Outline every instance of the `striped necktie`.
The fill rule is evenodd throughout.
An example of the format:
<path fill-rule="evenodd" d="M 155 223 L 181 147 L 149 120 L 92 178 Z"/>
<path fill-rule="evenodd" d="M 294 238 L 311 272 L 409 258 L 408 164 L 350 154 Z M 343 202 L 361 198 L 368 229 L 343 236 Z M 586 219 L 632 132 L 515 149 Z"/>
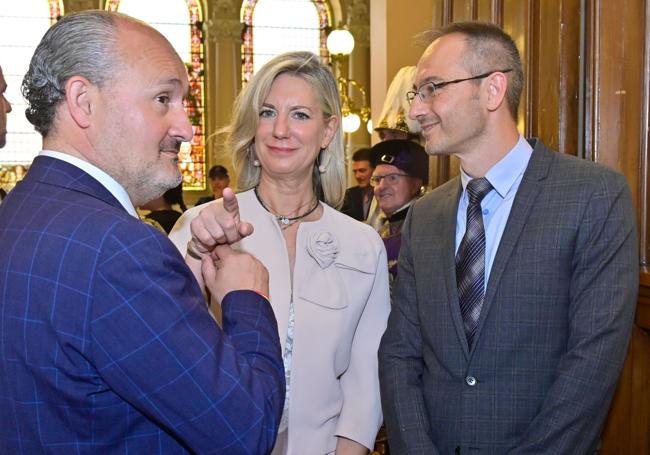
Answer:
<path fill-rule="evenodd" d="M 456 269 L 460 308 L 468 343 L 471 348 L 477 327 L 484 297 L 485 263 L 485 233 L 483 223 L 481 204 L 482 199 L 492 190 L 492 186 L 486 178 L 478 178 L 470 181 L 466 188 L 468 199 L 466 231 L 459 247 L 456 259 Z"/>

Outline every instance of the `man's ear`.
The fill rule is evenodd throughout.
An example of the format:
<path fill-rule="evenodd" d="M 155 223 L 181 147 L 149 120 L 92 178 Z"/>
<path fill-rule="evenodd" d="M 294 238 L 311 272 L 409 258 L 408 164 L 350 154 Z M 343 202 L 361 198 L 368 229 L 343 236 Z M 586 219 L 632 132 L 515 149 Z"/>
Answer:
<path fill-rule="evenodd" d="M 67 107 L 71 117 L 80 128 L 89 128 L 93 109 L 93 99 L 96 92 L 96 87 L 85 78 L 81 76 L 73 76 L 66 81 L 65 88 L 65 99 Z"/>
<path fill-rule="evenodd" d="M 487 105 L 488 110 L 492 111 L 496 111 L 505 101 L 508 85 L 508 81 L 507 76 L 503 73 L 497 72 L 488 77 L 487 83 L 487 88 L 488 92 Z"/>

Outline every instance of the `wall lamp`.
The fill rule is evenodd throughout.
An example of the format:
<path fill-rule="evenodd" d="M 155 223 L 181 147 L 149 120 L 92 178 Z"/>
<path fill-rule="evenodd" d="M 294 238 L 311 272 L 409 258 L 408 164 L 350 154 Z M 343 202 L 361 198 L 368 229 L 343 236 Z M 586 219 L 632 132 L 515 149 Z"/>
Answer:
<path fill-rule="evenodd" d="M 344 77 L 341 73 L 341 66 L 343 62 L 347 60 L 354 48 L 355 43 L 353 35 L 345 28 L 340 26 L 330 32 L 327 38 L 327 48 L 329 52 L 333 63 L 335 75 L 337 79 L 338 88 L 341 99 L 342 128 L 345 133 L 352 133 L 358 130 L 362 122 L 366 123 L 369 133 L 372 134 L 372 123 L 370 119 L 370 110 L 367 104 L 367 96 L 366 91 L 363 86 L 354 80 Z M 352 86 L 361 94 L 361 104 L 358 108 L 354 102 L 351 93 Z"/>

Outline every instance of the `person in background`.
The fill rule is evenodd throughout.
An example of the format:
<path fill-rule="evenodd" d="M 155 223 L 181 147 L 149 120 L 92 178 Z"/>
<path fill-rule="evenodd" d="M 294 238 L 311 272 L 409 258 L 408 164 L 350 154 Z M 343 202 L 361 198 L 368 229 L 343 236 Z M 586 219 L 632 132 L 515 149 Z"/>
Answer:
<path fill-rule="evenodd" d="M 223 196 L 223 190 L 230 185 L 230 178 L 228 174 L 228 170 L 222 165 L 215 165 L 210 168 L 208 175 L 209 182 L 213 193 L 211 196 L 206 196 L 199 198 L 196 204 L 197 206 L 220 198 Z"/>
<path fill-rule="evenodd" d="M 13 167 L 13 178 L 16 183 L 22 181 L 25 177 L 27 173 L 27 170 L 25 166 L 21 164 L 18 164 Z"/>
<path fill-rule="evenodd" d="M 378 206 L 386 216 L 385 222 L 379 232 L 386 246 L 389 272 L 393 280 L 397 274 L 397 263 L 401 242 L 401 229 L 409 208 L 423 193 L 423 185 L 428 184 L 428 156 L 422 146 L 412 141 L 405 139 L 396 139 L 380 142 L 371 148 L 372 156 L 371 160 L 374 170 L 370 180 Z"/>
<path fill-rule="evenodd" d="M 421 129 L 418 122 L 408 117 L 409 106 L 405 98 L 405 93 L 412 89 L 415 78 L 416 66 L 405 66 L 398 71 L 389 85 L 379 118 L 375 131 L 377 132 L 381 141 L 395 139 L 409 139 L 419 143 Z"/>
<path fill-rule="evenodd" d="M 168 190 L 161 196 L 139 207 L 150 212 L 144 216 L 145 221 L 151 220 L 154 221 L 156 226 L 160 226 L 167 235 L 182 214 L 187 208 L 183 200 L 182 183 Z"/>
<path fill-rule="evenodd" d="M 409 107 L 404 94 L 413 87 L 415 72 L 415 66 L 407 66 L 400 69 L 392 80 L 387 92 L 376 129 L 381 141 L 396 139 L 407 139 L 419 143 L 421 130 L 418 122 L 407 117 Z M 384 227 L 386 216 L 379 207 L 376 198 L 371 203 L 365 222 L 379 231 Z"/>
<path fill-rule="evenodd" d="M 352 156 L 352 169 L 358 186 L 351 187 L 346 190 L 344 201 L 341 212 L 359 221 L 365 221 L 373 198 L 373 191 L 370 185 L 370 180 L 373 170 L 370 159 L 370 149 L 363 148 L 356 151 Z"/>
<path fill-rule="evenodd" d="M 220 200 L 188 210 L 173 229 L 170 238 L 198 268 L 201 258 L 215 242 L 235 242 L 232 247 L 254 254 L 270 272 L 270 299 L 278 322 L 283 349 L 287 388 L 284 413 L 274 454 L 367 454 L 372 447 L 381 419 L 377 365 L 377 348 L 390 308 L 385 250 L 382 241 L 373 229 L 337 211 L 343 199 L 345 187 L 344 149 L 340 124 L 340 101 L 334 77 L 318 56 L 308 52 L 292 52 L 277 56 L 259 69 L 237 98 L 226 144 L 231 150 L 241 192 L 237 196 L 240 212 L 225 214 Z M 253 233 L 243 239 L 240 234 L 241 219 L 255 227 Z"/>
<path fill-rule="evenodd" d="M 637 233 L 630 189 L 623 175 L 608 168 L 571 155 L 551 151 L 539 139 L 525 140 L 517 130 L 518 107 L 524 80 L 521 58 L 512 38 L 493 23 L 455 22 L 437 31 L 418 63 L 414 88 L 406 95 L 411 103 L 409 116 L 420 123 L 429 155 L 453 155 L 459 159 L 461 174 L 413 203 L 402 229 L 402 243 L 388 327 L 382 341 L 379 357 L 382 400 L 391 451 L 400 454 L 592 454 L 598 452 L 599 436 L 624 362 L 636 307 L 639 275 Z"/>
<path fill-rule="evenodd" d="M 7 114 L 12 111 L 12 107 L 10 103 L 5 96 L 7 85 L 0 65 L 0 148 L 2 148 L 6 145 L 7 123 Z M 0 187 L 0 204 L 4 198 L 5 198 L 7 194 L 4 189 Z"/>
<path fill-rule="evenodd" d="M 202 280 L 224 311 L 221 329 L 210 315 L 196 279 L 168 237 L 137 219 L 136 208 L 182 182 L 177 159 L 181 143 L 192 139 L 193 131 L 182 102 L 189 87 L 185 66 L 169 42 L 153 28 L 125 15 L 97 10 L 66 15 L 48 30 L 36 49 L 21 89 L 28 104 L 26 116 L 43 137 L 43 151 L 35 158 L 28 173 L 0 207 L 0 391 L 0 454 L 36 453 L 268 453 L 273 446 L 284 400 L 284 376 L 276 322 L 268 300 L 268 273 L 259 261 L 227 246 L 216 247 L 202 262 Z M 235 198 L 224 203 L 236 211 Z"/>
<path fill-rule="evenodd" d="M 0 68 L 0 149 L 6 145 L 7 125 L 7 114 L 12 111 L 12 106 L 10 102 L 6 99 L 5 93 L 7 86 L 1 67 Z"/>

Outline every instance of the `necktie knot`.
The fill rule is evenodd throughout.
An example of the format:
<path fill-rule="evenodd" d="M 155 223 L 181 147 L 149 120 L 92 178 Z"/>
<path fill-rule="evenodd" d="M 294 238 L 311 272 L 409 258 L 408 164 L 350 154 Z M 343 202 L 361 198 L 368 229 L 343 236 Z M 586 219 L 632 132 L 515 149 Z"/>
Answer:
<path fill-rule="evenodd" d="M 493 188 L 490 182 L 484 177 L 480 178 L 473 179 L 468 182 L 466 190 L 468 195 L 469 203 L 472 204 L 480 204 L 482 200 Z"/>

